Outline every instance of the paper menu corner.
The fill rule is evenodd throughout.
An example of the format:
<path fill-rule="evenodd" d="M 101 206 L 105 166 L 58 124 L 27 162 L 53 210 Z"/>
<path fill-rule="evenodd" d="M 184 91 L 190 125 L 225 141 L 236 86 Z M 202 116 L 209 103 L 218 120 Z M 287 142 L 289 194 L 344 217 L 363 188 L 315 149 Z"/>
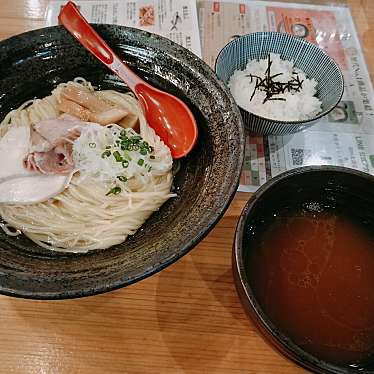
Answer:
<path fill-rule="evenodd" d="M 166 37 L 188 49 L 201 58 L 201 47 L 196 6 L 195 0 L 169 0 L 168 2 L 161 0 L 137 0 L 133 1 L 125 0 L 76 0 L 75 2 L 81 12 L 90 23 L 100 23 L 121 25 L 140 29 Z M 46 26 L 53 26 L 58 24 L 58 15 L 62 7 L 67 2 L 64 0 L 50 0 L 47 5 L 46 18 Z"/>
<path fill-rule="evenodd" d="M 241 0 L 217 1 L 199 0 L 198 5 L 199 21 L 203 58 L 210 66 L 214 68 L 215 59 L 221 48 L 228 42 L 238 36 L 257 31 L 270 31 L 287 32 L 302 37 L 324 49 L 339 64 L 344 76 L 345 85 L 344 96 L 338 105 L 322 120 L 316 125 L 309 129 L 295 135 L 248 138 L 245 155 L 245 160 L 240 182 L 239 190 L 251 192 L 273 177 L 292 168 L 315 164 L 320 165 L 329 164 L 350 167 L 373 174 L 373 166 L 374 156 L 371 154 L 374 142 L 374 105 L 373 88 L 351 15 L 349 7 L 338 5 L 325 5 L 301 4 L 276 1 L 249 1 Z"/>

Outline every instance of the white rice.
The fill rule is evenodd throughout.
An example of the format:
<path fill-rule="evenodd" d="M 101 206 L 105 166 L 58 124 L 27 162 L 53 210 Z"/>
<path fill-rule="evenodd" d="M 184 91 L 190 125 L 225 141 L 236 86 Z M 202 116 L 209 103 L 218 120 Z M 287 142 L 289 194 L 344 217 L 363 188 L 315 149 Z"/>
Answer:
<path fill-rule="evenodd" d="M 292 73 L 296 72 L 302 82 L 302 89 L 298 92 L 287 92 L 272 96 L 275 98 L 283 98 L 286 100 L 268 100 L 263 104 L 267 92 L 257 89 L 251 101 L 251 97 L 256 87 L 256 80 L 254 77 L 251 82 L 250 74 L 255 75 L 263 79 L 268 66 L 268 59 L 258 60 L 250 60 L 244 71 L 236 70 L 230 78 L 228 85 L 235 100 L 238 105 L 249 112 L 253 113 L 266 118 L 285 121 L 295 121 L 311 119 L 321 112 L 321 102 L 316 96 L 315 98 L 317 82 L 314 78 L 308 79 L 303 71 L 294 67 L 293 61 L 281 60 L 280 55 L 270 53 L 270 60 L 272 61 L 271 70 L 271 76 L 282 72 L 282 75 L 274 78 L 274 81 L 285 83 L 292 79 Z"/>

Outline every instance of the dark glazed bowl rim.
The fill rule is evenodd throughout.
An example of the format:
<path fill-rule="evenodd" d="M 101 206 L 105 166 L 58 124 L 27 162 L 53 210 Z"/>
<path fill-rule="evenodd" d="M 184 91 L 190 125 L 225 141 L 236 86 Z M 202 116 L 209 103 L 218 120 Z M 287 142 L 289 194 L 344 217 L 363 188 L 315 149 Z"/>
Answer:
<path fill-rule="evenodd" d="M 180 62 L 187 66 L 192 66 L 198 70 L 199 77 L 203 75 L 205 79 L 212 83 L 211 89 L 213 93 L 218 93 L 224 95 L 227 109 L 237 121 L 236 129 L 239 137 L 234 140 L 237 147 L 236 155 L 232 155 L 235 160 L 235 168 L 233 165 L 228 175 L 231 180 L 225 182 L 226 186 L 224 195 L 225 197 L 212 211 L 206 214 L 208 216 L 207 223 L 202 227 L 196 227 L 193 239 L 188 242 L 184 243 L 174 251 L 172 255 L 166 256 L 153 266 L 146 268 L 143 273 L 128 277 L 124 273 L 119 280 L 115 282 L 94 284 L 90 287 L 79 289 L 46 292 L 46 291 L 33 292 L 10 288 L 6 288 L 0 285 L 0 293 L 10 296 L 34 299 L 64 299 L 77 298 L 94 295 L 121 288 L 134 283 L 150 276 L 160 271 L 175 262 L 186 254 L 196 246 L 213 228 L 226 211 L 236 192 L 241 172 L 241 168 L 244 160 L 244 148 L 245 138 L 243 122 L 238 108 L 228 89 L 218 78 L 210 67 L 202 60 L 197 56 L 185 48 L 175 43 L 164 37 L 134 28 L 124 26 L 104 24 L 93 24 L 94 27 L 101 28 L 108 28 L 112 30 L 123 30 L 129 33 L 133 33 L 139 36 L 139 40 L 142 38 L 150 38 L 156 49 L 166 45 L 173 48 L 174 58 L 180 54 L 186 57 Z M 52 27 L 41 28 L 15 35 L 0 42 L 0 54 L 12 49 L 18 38 L 25 38 L 25 36 L 32 38 L 38 37 L 63 28 L 62 26 L 50 26 Z"/>
<path fill-rule="evenodd" d="M 250 197 L 242 211 L 238 221 L 235 233 L 232 256 L 232 268 L 234 275 L 234 282 L 243 307 L 245 311 L 255 325 L 257 329 L 267 342 L 271 342 L 279 352 L 302 367 L 317 373 L 336 374 L 374 374 L 374 370 L 359 370 L 340 367 L 322 360 L 304 351 L 295 344 L 285 335 L 278 330 L 275 324 L 272 323 L 257 301 L 255 294 L 252 290 L 246 275 L 244 260 L 244 246 L 243 242 L 247 219 L 250 215 L 254 207 L 261 202 L 265 193 L 272 189 L 274 185 L 292 178 L 297 175 L 320 172 L 333 172 L 355 176 L 368 181 L 374 185 L 374 176 L 351 168 L 336 166 L 323 165 L 321 166 L 306 166 L 293 169 L 282 173 L 271 179 L 262 186 Z"/>
<path fill-rule="evenodd" d="M 245 112 L 255 117 L 255 118 L 284 125 L 293 125 L 297 124 L 302 125 L 307 125 L 320 119 L 330 113 L 337 105 L 341 100 L 343 96 L 344 92 L 344 79 L 343 75 L 339 66 L 333 58 L 329 56 L 326 52 L 317 46 L 301 37 L 296 36 L 291 34 L 272 31 L 267 32 L 261 31 L 242 35 L 237 38 L 232 40 L 225 45 L 219 52 L 216 58 L 215 63 L 214 70 L 217 71 L 217 64 L 218 60 L 223 52 L 227 49 L 234 43 L 241 39 L 259 36 L 264 37 L 271 37 L 271 35 L 276 35 L 280 37 L 286 37 L 297 40 L 298 42 L 316 50 L 328 57 L 329 61 L 336 67 L 342 84 L 342 89 L 337 100 L 336 100 L 335 104 L 320 113 L 314 117 L 306 120 L 288 121 L 280 120 L 269 118 L 264 117 L 249 111 L 243 108 L 237 104 L 240 109 Z"/>

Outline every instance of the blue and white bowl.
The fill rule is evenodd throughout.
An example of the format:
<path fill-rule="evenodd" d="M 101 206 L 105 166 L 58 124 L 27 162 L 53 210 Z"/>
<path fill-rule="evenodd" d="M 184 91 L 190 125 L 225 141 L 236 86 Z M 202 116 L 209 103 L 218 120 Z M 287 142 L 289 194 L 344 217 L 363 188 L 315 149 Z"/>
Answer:
<path fill-rule="evenodd" d="M 339 102 L 343 94 L 344 86 L 343 76 L 339 67 L 336 62 L 321 49 L 315 45 L 299 37 L 284 33 L 272 32 L 257 32 L 242 36 L 228 43 L 218 54 L 215 65 L 215 72 L 222 81 L 227 85 L 232 74 L 237 70 L 244 70 L 249 60 L 264 59 L 268 57 L 269 53 L 275 53 L 280 55 L 281 59 L 294 61 L 295 66 L 303 71 L 309 79 L 313 78 L 318 82 L 316 95 L 322 103 L 322 111 L 317 115 L 309 120 L 291 121 L 283 121 L 266 118 L 247 111 L 239 106 L 247 130 L 253 133 L 267 135 L 283 135 L 298 132 L 311 126 L 332 110 Z"/>

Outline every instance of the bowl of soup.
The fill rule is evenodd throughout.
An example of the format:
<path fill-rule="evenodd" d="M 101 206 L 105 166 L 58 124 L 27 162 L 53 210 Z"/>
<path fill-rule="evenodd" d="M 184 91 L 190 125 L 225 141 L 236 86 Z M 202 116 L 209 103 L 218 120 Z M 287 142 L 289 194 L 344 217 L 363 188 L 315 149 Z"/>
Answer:
<path fill-rule="evenodd" d="M 233 249 L 233 270 L 236 287 L 244 308 L 251 319 L 268 342 L 286 356 L 304 367 L 316 372 L 327 373 L 374 373 L 374 294 L 372 290 L 374 280 L 374 179 L 371 175 L 347 168 L 328 166 L 308 166 L 286 172 L 272 179 L 260 188 L 247 203 L 238 222 Z"/>
<path fill-rule="evenodd" d="M 198 139 L 192 151 L 183 159 L 173 160 L 170 151 L 146 121 L 139 103 L 126 85 L 86 50 L 61 26 L 38 29 L 0 41 L 0 157 L 2 161 L 0 179 L 0 293 L 14 296 L 43 299 L 72 298 L 100 293 L 126 286 L 154 274 L 176 261 L 199 243 L 221 217 L 236 191 L 244 155 L 244 129 L 238 108 L 225 86 L 204 62 L 191 52 L 166 38 L 143 31 L 116 25 L 94 25 L 95 29 L 121 59 L 146 81 L 158 88 L 179 97 L 190 109 L 198 125 Z"/>

